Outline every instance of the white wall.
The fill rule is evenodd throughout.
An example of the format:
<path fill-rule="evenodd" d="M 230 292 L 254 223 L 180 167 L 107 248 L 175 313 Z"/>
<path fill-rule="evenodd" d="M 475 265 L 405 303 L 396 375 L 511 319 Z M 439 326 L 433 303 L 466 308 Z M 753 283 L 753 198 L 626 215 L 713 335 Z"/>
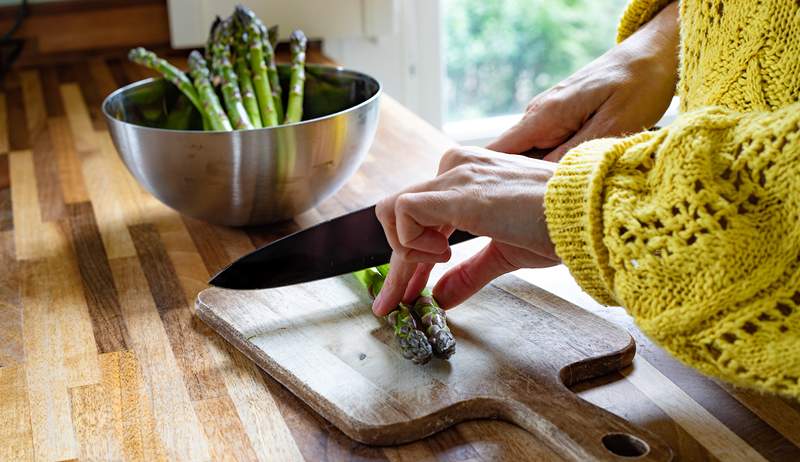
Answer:
<path fill-rule="evenodd" d="M 437 127 L 441 127 L 443 115 L 442 80 L 444 70 L 442 57 L 441 22 L 441 0 L 401 0 L 394 3 L 394 28 L 384 35 L 374 37 L 325 39 L 322 49 L 326 55 L 345 66 L 371 74 L 382 82 L 385 92 L 390 95 Z"/>

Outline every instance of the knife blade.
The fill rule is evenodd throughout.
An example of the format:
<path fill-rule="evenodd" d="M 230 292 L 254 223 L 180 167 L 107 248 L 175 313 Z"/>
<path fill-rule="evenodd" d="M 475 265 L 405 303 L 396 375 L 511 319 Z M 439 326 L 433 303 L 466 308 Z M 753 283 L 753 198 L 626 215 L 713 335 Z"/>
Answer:
<path fill-rule="evenodd" d="M 371 206 L 322 223 L 272 242 L 238 259 L 219 272 L 208 283 L 221 288 L 247 290 L 273 288 L 326 278 L 388 263 L 392 250 L 386 238 L 382 227 L 375 214 L 375 206 Z M 448 238 L 451 245 L 474 238 L 471 234 L 457 230 Z"/>

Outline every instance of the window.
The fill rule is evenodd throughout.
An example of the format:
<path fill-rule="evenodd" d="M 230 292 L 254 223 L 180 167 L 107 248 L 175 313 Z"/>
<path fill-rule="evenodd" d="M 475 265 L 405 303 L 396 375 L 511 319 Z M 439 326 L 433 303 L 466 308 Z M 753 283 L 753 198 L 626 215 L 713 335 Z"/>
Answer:
<path fill-rule="evenodd" d="M 618 22 L 627 0 L 443 0 L 444 67 L 445 131 L 461 143 L 482 144 L 498 134 L 517 120 L 532 97 L 553 85 L 613 46 Z"/>

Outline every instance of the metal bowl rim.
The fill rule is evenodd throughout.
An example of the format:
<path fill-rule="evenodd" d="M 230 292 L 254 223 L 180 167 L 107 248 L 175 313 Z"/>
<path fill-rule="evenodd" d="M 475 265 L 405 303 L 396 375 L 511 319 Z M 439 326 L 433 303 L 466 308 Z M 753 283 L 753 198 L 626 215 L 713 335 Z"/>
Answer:
<path fill-rule="evenodd" d="M 147 131 L 189 134 L 211 134 L 267 131 L 280 128 L 300 126 L 317 122 L 335 117 L 350 112 L 367 105 L 379 98 L 382 92 L 382 86 L 379 80 L 367 74 L 358 71 L 347 69 L 341 66 L 333 66 L 313 64 L 309 64 L 305 66 L 329 70 L 333 70 L 350 74 L 356 77 L 371 81 L 377 85 L 377 89 L 374 95 L 362 102 L 343 110 L 315 118 L 289 124 L 281 124 L 276 126 L 236 130 L 179 130 L 145 126 L 122 120 L 111 115 L 107 109 L 110 100 L 118 94 L 137 87 L 146 85 L 159 80 L 164 80 L 164 77 L 152 77 L 134 82 L 119 88 L 108 95 L 103 101 L 101 108 L 104 115 L 108 120 Z"/>

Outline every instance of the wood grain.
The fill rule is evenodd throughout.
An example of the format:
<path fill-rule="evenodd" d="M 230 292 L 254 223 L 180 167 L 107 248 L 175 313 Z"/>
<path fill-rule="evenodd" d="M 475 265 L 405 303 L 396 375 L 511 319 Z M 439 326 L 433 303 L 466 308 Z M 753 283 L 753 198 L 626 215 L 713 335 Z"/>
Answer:
<path fill-rule="evenodd" d="M 98 352 L 103 353 L 126 350 L 129 341 L 127 329 L 123 320 L 117 294 L 108 260 L 90 203 L 69 204 L 67 222 L 78 264 L 85 296 L 92 321 L 94 338 Z"/>
<path fill-rule="evenodd" d="M 0 93 L 0 154 L 6 154 L 9 150 L 8 118 L 6 103 L 6 97 L 5 93 Z"/>
<path fill-rule="evenodd" d="M 0 394 L 3 398 L 0 402 L 0 447 L 0 460 L 33 460 L 33 444 L 25 369 L 24 365 L 9 365 L 0 368 Z"/>
<path fill-rule="evenodd" d="M 454 143 L 387 96 L 383 98 L 376 140 L 364 164 L 339 193 L 316 208 L 275 226 L 242 230 L 214 226 L 182 217 L 142 190 L 119 159 L 99 116 L 99 99 L 113 87 L 150 74 L 127 62 L 124 50 L 101 50 L 89 57 L 59 51 L 59 61 L 11 71 L 0 88 L 0 346 L 0 460 L 122 459 L 140 461 L 209 460 L 233 456 L 249 460 L 378 461 L 436 460 L 450 462 L 509 460 L 564 460 L 566 451 L 511 424 L 487 420 L 464 422 L 421 441 L 390 447 L 367 446 L 350 439 L 197 319 L 192 302 L 216 269 L 260 244 L 362 206 L 434 174 L 439 155 Z M 660 436 L 682 460 L 714 460 L 750 456 L 777 461 L 797 459 L 800 404 L 722 385 L 680 365 L 642 335 L 622 309 L 600 307 L 579 290 L 564 267 L 520 276 L 630 331 L 646 364 L 572 386 L 580 397 Z M 95 8 L 104 2 L 77 2 L 72 8 Z M 465 335 L 463 342 L 482 341 L 481 334 Z M 330 356 L 347 354 L 338 346 Z M 389 338 L 377 336 L 369 341 L 381 343 Z M 166 55 L 186 57 L 181 50 Z M 526 362 L 539 361 L 538 353 Z"/>
<path fill-rule="evenodd" d="M 608 434 L 619 432 L 634 435 L 649 445 L 648 459 L 669 460 L 672 454 L 658 439 L 576 399 L 562 386 L 607 373 L 630 363 L 633 352 L 632 339 L 623 331 L 590 314 L 514 278 L 501 278 L 466 302 L 450 318 L 449 324 L 459 338 L 459 353 L 448 361 L 435 361 L 425 369 L 399 359 L 392 337 L 371 314 L 368 297 L 350 276 L 266 291 L 205 290 L 198 297 L 198 314 L 249 357 L 352 438 L 374 445 L 412 441 L 463 420 L 478 417 L 500 417 L 522 426 L 553 447 L 558 447 L 569 460 L 616 459 L 598 442 Z M 503 341 L 507 338 L 519 339 L 514 345 Z M 347 334 L 342 336 L 343 322 L 347 322 Z"/>
<path fill-rule="evenodd" d="M 8 156 L 0 156 L 0 232 L 12 230 L 13 228 L 13 215 L 11 193 L 9 163 Z"/>

